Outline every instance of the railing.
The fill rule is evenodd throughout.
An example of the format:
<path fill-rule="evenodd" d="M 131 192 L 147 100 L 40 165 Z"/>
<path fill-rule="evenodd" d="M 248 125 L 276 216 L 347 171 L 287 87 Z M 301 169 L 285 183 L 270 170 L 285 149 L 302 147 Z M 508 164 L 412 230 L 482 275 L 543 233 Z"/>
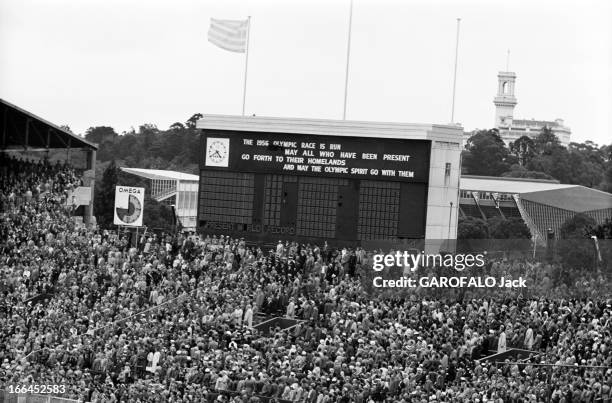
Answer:
<path fill-rule="evenodd" d="M 161 191 L 154 194 L 152 194 L 152 196 L 155 200 L 159 202 L 176 194 L 178 189 L 174 188 L 170 188 L 172 189 L 166 189 Z"/>
<path fill-rule="evenodd" d="M 54 294 L 53 290 L 40 294 L 38 294 L 26 300 L 26 304 L 29 303 L 33 306 L 40 302 L 41 302 L 47 299 L 51 300 L 54 296 Z"/>

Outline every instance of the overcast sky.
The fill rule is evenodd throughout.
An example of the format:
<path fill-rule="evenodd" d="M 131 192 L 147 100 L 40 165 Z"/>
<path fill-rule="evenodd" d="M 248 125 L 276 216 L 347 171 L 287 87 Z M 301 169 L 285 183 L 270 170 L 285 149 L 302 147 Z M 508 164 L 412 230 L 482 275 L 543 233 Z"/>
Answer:
<path fill-rule="evenodd" d="M 79 134 L 91 126 L 108 125 L 121 132 L 144 123 L 152 123 L 163 129 L 198 112 L 206 114 L 241 114 L 245 54 L 229 53 L 206 41 L 210 18 L 240 19 L 252 15 L 246 112 L 260 116 L 302 117 L 341 119 L 342 111 L 349 8 L 349 0 L 301 1 L 63 0 L 1 0 L 0 5 L 0 97 L 59 125 L 66 124 Z M 599 144 L 612 143 L 612 4 L 609 0 L 551 1 L 431 1 L 404 1 L 354 0 L 347 120 L 363 120 L 434 123 L 450 123 L 456 18 L 461 17 L 461 26 L 455 119 L 468 130 L 493 127 L 497 72 L 505 69 L 507 48 L 510 52 L 510 70 L 517 73 L 515 118 L 550 120 L 561 117 L 572 130 L 572 141 L 593 140 Z"/>

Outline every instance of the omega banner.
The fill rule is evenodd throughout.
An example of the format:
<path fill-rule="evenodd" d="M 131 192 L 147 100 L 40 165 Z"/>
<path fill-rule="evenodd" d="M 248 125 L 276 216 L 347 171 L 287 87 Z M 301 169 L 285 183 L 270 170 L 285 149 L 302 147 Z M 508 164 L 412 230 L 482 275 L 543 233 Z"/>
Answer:
<path fill-rule="evenodd" d="M 144 207 L 144 195 L 145 189 L 139 187 L 117 186 L 116 187 L 114 210 L 114 224 L 116 225 L 138 227 L 142 226 Z"/>
<path fill-rule="evenodd" d="M 430 140 L 408 140 L 352 137 L 245 132 L 215 131 L 205 133 L 202 169 L 220 169 L 244 172 L 337 177 L 356 179 L 401 181 L 427 183 L 429 174 Z"/>

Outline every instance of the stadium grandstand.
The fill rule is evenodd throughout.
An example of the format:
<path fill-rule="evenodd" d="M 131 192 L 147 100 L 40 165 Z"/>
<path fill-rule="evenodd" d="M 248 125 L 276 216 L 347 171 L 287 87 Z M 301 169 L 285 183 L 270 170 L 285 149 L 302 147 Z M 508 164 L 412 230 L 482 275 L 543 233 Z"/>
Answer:
<path fill-rule="evenodd" d="M 168 170 L 132 168 L 121 168 L 122 171 L 131 174 L 150 180 L 150 185 L 151 197 L 157 201 L 174 207 L 177 217 L 185 231 L 195 231 L 196 227 L 197 203 L 197 198 L 199 178 L 197 175 Z"/>
<path fill-rule="evenodd" d="M 56 288 L 50 278 L 59 272 L 50 257 L 52 243 L 56 248 L 57 256 L 63 256 L 68 248 L 60 241 L 70 228 L 72 236 L 86 230 L 84 224 L 96 223 L 93 214 L 95 166 L 97 146 L 61 127 L 0 98 L 0 246 L 2 261 L 0 268 L 0 292 L 2 296 L 0 304 L 0 362 L 0 402 L 41 403 L 75 403 L 79 401 L 66 396 L 63 389 L 56 385 L 55 389 L 51 386 L 13 385 L 7 379 L 6 374 L 22 370 L 25 360 L 15 360 L 18 348 L 9 342 L 10 337 L 15 341 L 26 328 L 33 331 L 32 311 L 36 306 L 48 308 L 49 300 L 53 298 Z M 32 254 L 35 250 L 39 252 L 37 258 Z"/>
<path fill-rule="evenodd" d="M 273 249 L 226 234 L 145 234 L 135 246 L 114 227 L 75 225 L 70 193 L 83 186 L 82 171 L 73 166 L 75 147 L 86 156 L 83 169 L 94 169 L 95 145 L 21 110 L 3 103 L 3 148 L 0 173 L 0 296 L 0 401 L 26 403 L 116 402 L 263 403 L 482 402 L 604 402 L 612 400 L 612 357 L 610 353 L 612 302 L 609 274 L 530 259 L 487 257 L 487 265 L 475 273 L 492 278 L 524 279 L 526 287 L 505 290 L 470 287 L 442 290 L 425 286 L 407 290 L 368 291 L 366 287 L 379 251 L 366 250 L 356 243 L 337 250 L 324 242 L 300 242 L 279 236 Z M 461 180 L 475 203 L 465 209 L 485 216 L 499 215 L 537 216 L 531 203 L 564 210 L 596 212 L 607 200 L 585 188 L 545 182 L 468 177 Z M 124 168 L 123 170 L 150 179 L 153 198 L 189 207 L 198 185 L 197 178 L 175 172 Z M 423 267 L 411 274 L 428 280 L 449 274 L 443 267 Z M 500 208 L 486 209 L 487 191 Z M 570 205 L 547 199 L 556 195 Z M 560 273 L 574 275 L 561 282 Z M 335 227 L 321 219 L 321 226 Z"/>
<path fill-rule="evenodd" d="M 72 190 L 72 194 L 68 199 L 68 203 L 74 203 L 77 208 L 74 215 L 82 217 L 84 223 L 91 223 L 94 219 L 93 212 L 96 154 L 98 146 L 64 128 L 50 122 L 3 99 L 0 99 L 0 123 L 1 137 L 0 152 L 21 159 L 27 159 L 31 161 L 69 162 L 82 172 L 82 186 Z"/>
<path fill-rule="evenodd" d="M 559 235 L 559 230 L 565 221 L 579 213 L 585 214 L 593 218 L 598 224 L 604 222 L 606 218 L 612 216 L 612 194 L 578 185 L 562 184 L 557 181 L 532 179 L 478 176 L 462 175 L 460 185 L 460 213 L 462 217 L 471 216 L 486 219 L 498 216 L 506 218 L 521 217 L 538 241 L 544 241 L 547 234 L 551 229 L 557 239 Z"/>
<path fill-rule="evenodd" d="M 206 234 L 150 236 L 135 247 L 113 229 L 75 227 L 66 204 L 66 191 L 80 183 L 79 173 L 67 164 L 55 165 L 11 155 L 0 170 L 3 194 L 35 189 L 23 204 L 0 213 L 0 293 L 0 401 L 33 403 L 81 401 L 85 402 L 296 403 L 446 402 L 611 401 L 612 356 L 609 352 L 612 305 L 609 282 L 590 272 L 580 271 L 570 289 L 554 282 L 560 267 L 537 261 L 491 259 L 485 273 L 491 277 L 524 278 L 528 288 L 503 291 L 476 288 L 449 290 L 446 297 L 436 289 L 419 288 L 407 294 L 366 293 L 363 282 L 372 271 L 373 253 L 357 246 L 334 250 L 326 244 L 302 243 L 280 239 L 274 249 L 247 245 L 243 239 Z M 417 272 L 428 278 L 441 268 Z"/>

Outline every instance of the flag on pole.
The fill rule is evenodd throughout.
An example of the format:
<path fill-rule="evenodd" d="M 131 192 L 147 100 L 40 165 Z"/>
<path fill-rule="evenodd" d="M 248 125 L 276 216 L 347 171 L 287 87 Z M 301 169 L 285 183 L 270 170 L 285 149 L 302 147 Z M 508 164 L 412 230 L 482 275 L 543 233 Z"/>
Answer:
<path fill-rule="evenodd" d="M 223 20 L 212 18 L 208 34 L 208 41 L 221 48 L 232 52 L 241 53 L 245 53 L 247 48 L 247 37 L 249 26 L 249 20 Z"/>

